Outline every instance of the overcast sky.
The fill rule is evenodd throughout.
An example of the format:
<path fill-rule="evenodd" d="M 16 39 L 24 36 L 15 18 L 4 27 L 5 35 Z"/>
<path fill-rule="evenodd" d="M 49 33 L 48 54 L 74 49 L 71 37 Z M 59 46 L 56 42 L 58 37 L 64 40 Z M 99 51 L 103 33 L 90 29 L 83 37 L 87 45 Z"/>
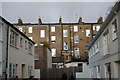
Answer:
<path fill-rule="evenodd" d="M 19 16 L 20 17 L 21 17 L 23 21 L 23 22 L 36 23 L 37 23 L 37 20 L 38 16 L 41 16 L 43 22 L 51 23 L 52 22 L 58 22 L 59 15 L 60 16 L 62 16 L 63 22 L 78 22 L 78 18 L 81 16 L 83 17 L 83 21 L 86 22 L 96 22 L 99 16 L 103 16 L 104 18 L 106 17 L 109 10 L 109 7 L 113 6 L 115 4 L 112 2 L 3 2 L 2 5 L 2 16 L 9 21 L 13 23 L 16 23 Z"/>

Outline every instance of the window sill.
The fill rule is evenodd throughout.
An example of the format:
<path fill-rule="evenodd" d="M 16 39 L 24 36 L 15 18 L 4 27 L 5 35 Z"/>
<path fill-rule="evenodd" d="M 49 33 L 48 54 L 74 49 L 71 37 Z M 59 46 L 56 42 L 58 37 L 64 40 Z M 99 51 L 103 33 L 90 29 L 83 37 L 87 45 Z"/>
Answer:
<path fill-rule="evenodd" d="M 117 36 L 114 40 L 113 38 L 113 42 L 117 40 L 118 38 Z"/>
<path fill-rule="evenodd" d="M 108 53 L 103 55 L 105 57 L 109 57 L 111 55 Z"/>
<path fill-rule="evenodd" d="M 33 56 L 29 51 L 28 55 L 29 53 L 32 57 Z"/>
<path fill-rule="evenodd" d="M 15 48 L 18 49 L 20 49 L 18 47 L 10 44 L 10 46 Z"/>

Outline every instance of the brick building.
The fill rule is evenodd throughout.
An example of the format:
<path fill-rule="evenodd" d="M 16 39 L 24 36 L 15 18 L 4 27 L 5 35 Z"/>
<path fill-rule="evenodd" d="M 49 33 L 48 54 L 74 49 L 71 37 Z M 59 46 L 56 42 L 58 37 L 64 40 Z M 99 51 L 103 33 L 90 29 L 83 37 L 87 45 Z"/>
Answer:
<path fill-rule="evenodd" d="M 18 23 L 16 24 L 14 24 L 17 28 L 31 39 L 37 44 L 41 44 L 41 42 L 47 42 L 50 46 L 52 53 L 52 59 L 53 63 L 65 63 L 73 61 L 87 61 L 88 56 L 87 58 L 86 50 L 87 44 L 89 44 L 94 37 L 97 32 L 100 28 L 100 24 L 102 23 L 102 17 L 100 17 L 96 23 L 88 23 L 82 22 L 82 17 L 80 17 L 78 23 L 62 23 L 62 19 L 60 16 L 59 21 L 59 23 L 42 23 L 42 22 L 41 18 L 38 18 L 38 23 L 33 24 L 29 23 L 23 23 L 21 18 L 18 19 Z"/>
<path fill-rule="evenodd" d="M 48 48 L 43 45 L 44 46 L 38 45 L 36 46 L 35 47 L 35 69 L 41 69 L 52 68 L 52 56 L 51 52 Z"/>

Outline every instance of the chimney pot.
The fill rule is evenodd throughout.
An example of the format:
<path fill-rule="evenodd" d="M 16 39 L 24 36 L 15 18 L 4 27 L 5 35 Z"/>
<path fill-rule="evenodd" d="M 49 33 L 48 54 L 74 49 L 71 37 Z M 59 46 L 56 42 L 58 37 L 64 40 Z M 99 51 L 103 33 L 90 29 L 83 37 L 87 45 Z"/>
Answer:
<path fill-rule="evenodd" d="M 79 17 L 79 21 L 78 22 L 79 24 L 82 23 L 82 17 Z"/>
<path fill-rule="evenodd" d="M 98 19 L 97 23 L 103 23 L 103 17 L 101 15 Z"/>
<path fill-rule="evenodd" d="M 62 23 L 62 17 L 60 15 L 59 22 L 61 25 Z"/>
<path fill-rule="evenodd" d="M 19 16 L 18 21 L 19 26 L 20 25 L 23 24 L 22 20 Z"/>
<path fill-rule="evenodd" d="M 42 21 L 40 15 L 38 19 L 38 24 L 42 24 Z"/>

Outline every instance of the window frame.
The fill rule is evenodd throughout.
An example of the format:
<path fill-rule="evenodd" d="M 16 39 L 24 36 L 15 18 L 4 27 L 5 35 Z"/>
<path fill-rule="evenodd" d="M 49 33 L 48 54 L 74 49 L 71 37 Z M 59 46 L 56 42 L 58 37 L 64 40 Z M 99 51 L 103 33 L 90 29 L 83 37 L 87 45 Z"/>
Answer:
<path fill-rule="evenodd" d="M 55 26 L 51 26 L 51 32 L 55 32 L 56 31 L 55 28 L 56 30 Z"/>
<path fill-rule="evenodd" d="M 52 52 L 52 57 L 56 57 L 56 51 L 57 51 L 56 48 L 52 48 L 51 50 Z M 53 53 L 54 53 L 55 53 L 54 56 Z M 52 51 L 54 50 L 54 52 Z"/>
<path fill-rule="evenodd" d="M 63 30 L 63 37 L 68 37 L 68 30 Z"/>
<path fill-rule="evenodd" d="M 78 26 L 74 26 L 74 32 L 78 32 Z"/>
<path fill-rule="evenodd" d="M 28 33 L 33 33 L 33 27 L 28 27 Z"/>
<path fill-rule="evenodd" d="M 45 30 L 40 30 L 40 38 L 45 38 L 46 37 L 45 32 Z"/>

